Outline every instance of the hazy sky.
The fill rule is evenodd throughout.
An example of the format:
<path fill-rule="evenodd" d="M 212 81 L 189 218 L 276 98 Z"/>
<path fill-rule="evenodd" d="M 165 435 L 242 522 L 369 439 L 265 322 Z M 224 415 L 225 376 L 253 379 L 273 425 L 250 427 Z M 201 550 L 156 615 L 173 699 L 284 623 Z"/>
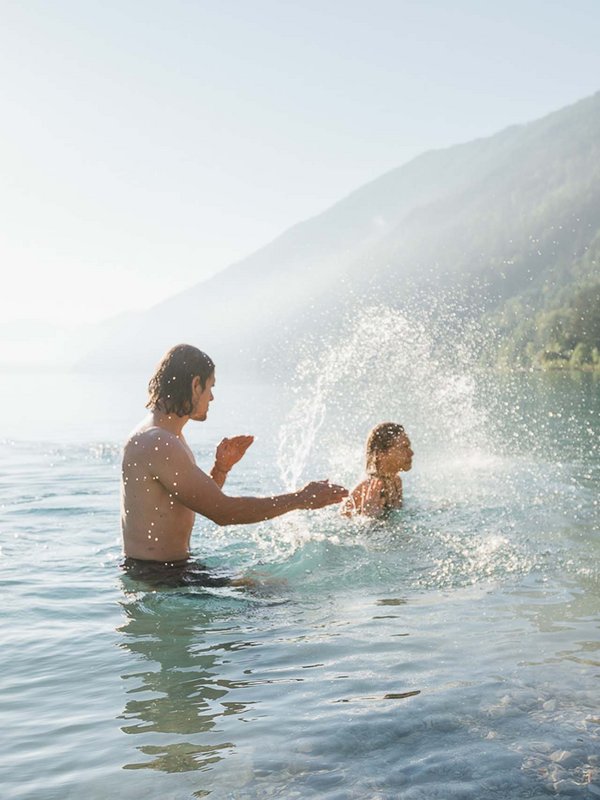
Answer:
<path fill-rule="evenodd" d="M 425 150 L 488 135 L 512 123 L 531 120 L 600 90 L 600 2 L 596 0 L 506 0 L 502 5 L 476 0 L 204 0 L 0 0 L 0 80 L 2 84 L 0 250 L 4 279 L 0 299 L 0 340 L 10 321 L 37 319 L 61 324 L 93 322 L 126 309 L 140 309 L 197 282 L 269 241 L 290 225 L 318 213 L 350 191 Z"/>

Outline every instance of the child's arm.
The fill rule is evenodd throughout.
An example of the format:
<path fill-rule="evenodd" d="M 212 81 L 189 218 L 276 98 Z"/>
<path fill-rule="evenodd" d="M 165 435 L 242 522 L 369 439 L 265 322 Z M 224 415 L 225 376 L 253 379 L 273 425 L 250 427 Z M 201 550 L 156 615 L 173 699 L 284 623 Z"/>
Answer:
<path fill-rule="evenodd" d="M 377 478 L 371 477 L 358 484 L 342 505 L 341 512 L 344 516 L 351 516 L 355 514 L 359 514 L 376 517 L 380 515 L 384 509 L 385 500 L 382 496 L 383 482 Z"/>
<path fill-rule="evenodd" d="M 390 508 L 400 508 L 403 504 L 403 492 L 402 481 L 399 475 L 396 475 L 392 484 L 387 493 L 387 506 Z"/>

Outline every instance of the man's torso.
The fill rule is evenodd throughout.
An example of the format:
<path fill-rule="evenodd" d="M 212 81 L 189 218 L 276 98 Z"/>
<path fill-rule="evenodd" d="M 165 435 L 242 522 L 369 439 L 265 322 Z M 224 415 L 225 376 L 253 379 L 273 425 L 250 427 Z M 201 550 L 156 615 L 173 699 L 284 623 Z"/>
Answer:
<path fill-rule="evenodd" d="M 142 426 L 131 435 L 124 448 L 122 467 L 121 502 L 121 523 L 125 555 L 132 558 L 160 561 L 174 561 L 189 557 L 189 543 L 195 516 L 194 512 L 180 503 L 173 494 L 167 491 L 156 476 L 157 459 L 166 457 L 166 448 L 156 447 L 157 437 L 169 438 L 171 446 L 184 448 L 192 464 L 195 463 L 192 452 L 183 438 L 151 426 Z"/>

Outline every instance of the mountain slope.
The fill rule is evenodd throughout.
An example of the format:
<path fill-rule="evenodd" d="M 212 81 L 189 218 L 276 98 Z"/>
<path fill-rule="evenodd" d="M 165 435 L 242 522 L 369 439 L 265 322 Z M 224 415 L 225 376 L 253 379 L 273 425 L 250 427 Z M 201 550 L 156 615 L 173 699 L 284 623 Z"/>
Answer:
<path fill-rule="evenodd" d="M 415 307 L 416 299 L 446 291 L 461 297 L 462 312 L 483 318 L 500 332 L 489 354 L 501 353 L 505 360 L 528 361 L 547 346 L 576 347 L 572 338 L 561 343 L 539 340 L 527 350 L 538 332 L 535 321 L 538 314 L 570 307 L 583 287 L 593 287 L 599 279 L 600 203 L 600 93 L 535 122 L 510 128 L 494 136 L 423 155 L 364 186 L 318 216 L 293 227 L 269 245 L 208 280 L 105 332 L 104 344 L 87 357 L 86 365 L 148 364 L 173 342 L 189 340 L 209 351 L 217 359 L 241 364 L 294 362 L 297 345 L 309 330 L 325 336 L 355 304 L 381 302 L 394 307 Z M 525 314 L 533 323 L 507 351 L 506 345 L 514 333 L 514 314 Z"/>

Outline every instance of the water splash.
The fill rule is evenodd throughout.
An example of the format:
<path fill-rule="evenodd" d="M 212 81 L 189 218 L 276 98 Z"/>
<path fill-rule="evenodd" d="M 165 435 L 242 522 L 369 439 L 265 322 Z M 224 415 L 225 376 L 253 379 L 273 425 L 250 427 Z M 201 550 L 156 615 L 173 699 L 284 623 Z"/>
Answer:
<path fill-rule="evenodd" d="M 410 436 L 415 454 L 413 470 L 404 477 L 406 508 L 385 526 L 402 542 L 395 544 L 405 561 L 424 587 L 459 586 L 562 568 L 577 573 L 584 566 L 575 524 L 585 533 L 597 508 L 586 498 L 592 466 L 577 468 L 568 460 L 556 460 L 554 441 L 561 456 L 576 455 L 579 460 L 585 442 L 558 429 L 553 437 L 546 431 L 547 409 L 528 396 L 528 382 L 503 396 L 498 394 L 498 376 L 480 371 L 475 362 L 473 337 L 453 338 L 451 351 L 444 356 L 439 345 L 441 326 L 432 324 L 428 314 L 411 314 L 381 306 L 366 308 L 344 325 L 338 339 L 324 348 L 307 353 L 297 368 L 293 389 L 297 398 L 279 434 L 278 469 L 288 490 L 309 479 L 327 477 L 351 487 L 361 478 L 364 467 L 364 441 L 371 426 L 387 419 L 402 423 Z M 283 558 L 322 538 L 323 527 L 300 515 L 274 525 L 270 552 Z M 324 527 L 346 545 L 357 538 L 356 523 L 330 521 Z M 365 532 L 366 551 L 378 546 L 371 530 Z M 410 543 L 405 537 L 414 523 L 416 533 Z M 552 402 L 553 422 L 561 406 Z"/>
<path fill-rule="evenodd" d="M 388 419 L 397 421 L 404 425 L 416 446 L 417 457 L 425 451 L 450 451 L 459 445 L 463 453 L 469 449 L 480 449 L 485 440 L 486 418 L 484 411 L 475 404 L 475 378 L 469 370 L 473 360 L 469 341 L 462 339 L 447 359 L 441 355 L 427 315 L 414 316 L 386 307 L 378 306 L 364 309 L 343 327 L 339 339 L 319 352 L 306 355 L 297 368 L 294 384 L 297 400 L 280 432 L 278 464 L 283 482 L 290 489 L 296 487 L 303 478 L 308 464 L 326 468 L 335 479 L 347 480 L 358 475 L 361 469 L 363 443 L 369 430 L 374 424 Z"/>

